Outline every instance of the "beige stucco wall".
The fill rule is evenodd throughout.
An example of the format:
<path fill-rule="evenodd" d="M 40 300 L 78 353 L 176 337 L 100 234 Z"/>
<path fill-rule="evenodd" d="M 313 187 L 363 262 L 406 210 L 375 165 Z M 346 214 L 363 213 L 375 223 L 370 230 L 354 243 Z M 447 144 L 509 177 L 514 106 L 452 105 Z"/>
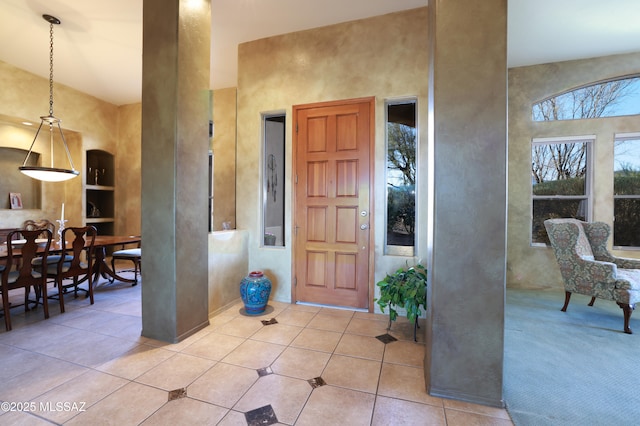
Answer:
<path fill-rule="evenodd" d="M 54 84 L 54 115 L 62 120 L 61 124 L 70 149 L 75 168 L 80 172 L 80 176 L 63 183 L 43 183 L 41 209 L 16 211 L 0 210 L 0 228 L 15 227 L 20 226 L 25 219 L 35 219 L 46 218 L 54 220 L 59 218 L 62 202 L 65 202 L 65 218 L 69 221 L 66 226 L 83 223 L 85 214 L 85 199 L 83 191 L 84 175 L 86 164 L 85 151 L 91 149 L 101 149 L 116 155 L 117 122 L 118 108 L 113 105 L 63 85 Z M 14 122 L 28 120 L 39 124 L 39 117 L 48 113 L 48 98 L 49 90 L 48 79 L 40 77 L 0 61 L 0 115 Z M 16 146 L 28 150 L 33 137 L 23 138 L 16 142 Z M 47 148 L 42 150 L 44 164 L 48 164 Z M 31 131 L 34 136 L 37 127 Z"/>
<path fill-rule="evenodd" d="M 208 235 L 208 306 L 210 318 L 227 309 L 232 305 L 240 301 L 240 283 L 243 277 L 247 276 L 248 264 L 247 248 L 248 234 L 245 230 L 226 230 L 213 232 Z"/>
<path fill-rule="evenodd" d="M 239 45 L 238 55 L 237 198 L 237 228 L 249 230 L 249 268 L 263 270 L 273 281 L 272 299 L 291 302 L 292 262 L 292 198 L 292 106 L 302 104 L 374 96 L 376 100 L 375 120 L 374 198 L 376 207 L 373 216 L 376 280 L 382 279 L 386 273 L 415 260 L 403 257 L 383 255 L 385 190 L 384 175 L 385 146 L 384 99 L 417 96 L 419 120 L 419 153 L 423 159 L 426 152 L 426 131 L 428 50 L 427 37 L 427 8 L 413 10 L 259 40 Z M 261 150 L 262 144 L 261 113 L 286 112 L 285 181 L 285 247 L 261 247 Z M 426 206 L 419 200 L 426 200 L 426 171 L 421 167 L 418 186 L 418 206 L 426 215 Z M 427 255 L 420 245 L 426 239 L 426 228 L 421 226 L 417 236 L 418 246 L 417 257 Z M 420 216 L 417 221 L 425 224 L 426 216 Z"/>
<path fill-rule="evenodd" d="M 630 132 L 640 132 L 640 116 L 634 116 L 551 122 L 532 122 L 531 109 L 533 104 L 552 95 L 595 82 L 640 73 L 640 52 L 585 60 L 571 61 L 509 69 L 509 168 L 507 286 L 521 288 L 562 289 L 562 281 L 551 249 L 546 247 L 531 247 L 530 242 L 530 233 L 532 209 L 531 202 L 531 142 L 533 138 L 581 135 L 596 135 L 593 152 L 593 213 L 591 219 L 613 224 L 613 139 L 615 133 Z M 640 251 L 627 250 L 613 252 L 624 257 L 640 257 Z"/>
<path fill-rule="evenodd" d="M 118 117 L 116 151 L 121 154 L 116 156 L 115 161 L 118 172 L 116 179 L 116 203 L 118 207 L 115 216 L 115 233 L 125 235 L 141 235 L 141 125 L 142 103 L 118 106 Z M 214 230 L 221 230 L 223 221 L 231 222 L 231 228 L 235 228 L 235 212 L 236 126 L 236 88 L 227 88 L 212 91 L 212 102 L 215 127 L 213 142 L 214 160 Z"/>
<path fill-rule="evenodd" d="M 214 134 L 212 145 L 214 156 L 214 223 L 213 230 L 223 230 L 223 222 L 230 222 L 230 229 L 236 228 L 236 187 L 235 183 L 236 175 L 236 88 L 227 88 L 213 91 L 213 110 Z"/>
<path fill-rule="evenodd" d="M 118 154 L 115 159 L 115 164 L 118 171 L 116 175 L 116 183 L 115 204 L 116 204 L 114 233 L 118 235 L 141 235 L 141 103 L 119 106 L 118 123 L 117 128 L 118 136 L 115 149 Z"/>

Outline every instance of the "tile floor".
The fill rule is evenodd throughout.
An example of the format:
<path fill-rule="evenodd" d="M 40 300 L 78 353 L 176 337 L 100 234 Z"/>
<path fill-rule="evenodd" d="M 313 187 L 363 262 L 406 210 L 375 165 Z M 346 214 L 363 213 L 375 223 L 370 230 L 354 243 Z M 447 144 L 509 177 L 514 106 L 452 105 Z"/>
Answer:
<path fill-rule="evenodd" d="M 96 288 L 94 306 L 83 295 L 76 299 L 68 294 L 65 300 L 66 313 L 60 315 L 57 301 L 50 301 L 51 317 L 44 321 L 42 307 L 25 313 L 20 306 L 12 310 L 13 331 L 7 332 L 0 326 L 0 424 L 7 425 L 177 425 L 264 425 L 271 424 L 304 425 L 513 425 L 506 410 L 432 397 L 425 392 L 423 373 L 424 343 L 412 341 L 412 327 L 406 320 L 393 325 L 390 334 L 399 340 L 385 344 L 375 337 L 387 333 L 387 316 L 275 302 L 271 302 L 264 316 L 244 317 L 241 302 L 212 318 L 208 327 L 175 345 L 141 337 L 141 287 L 101 281 Z M 262 325 L 274 317 L 276 324 Z"/>

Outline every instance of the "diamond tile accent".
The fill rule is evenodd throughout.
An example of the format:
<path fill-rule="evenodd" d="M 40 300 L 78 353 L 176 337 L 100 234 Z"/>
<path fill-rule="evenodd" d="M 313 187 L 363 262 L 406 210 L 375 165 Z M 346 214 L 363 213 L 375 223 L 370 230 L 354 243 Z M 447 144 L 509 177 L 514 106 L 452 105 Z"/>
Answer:
<path fill-rule="evenodd" d="M 271 320 L 261 320 L 262 324 L 266 326 L 269 325 L 276 324 L 278 323 L 276 319 L 274 318 L 269 319 Z"/>
<path fill-rule="evenodd" d="M 110 298 L 97 298 L 95 309 L 83 302 L 74 307 L 75 314 L 57 315 L 53 324 L 17 309 L 14 315 L 14 334 L 0 332 L 0 371 L 12 371 L 11 378 L 1 383 L 2 400 L 19 400 L 26 395 L 42 395 L 34 401 L 54 400 L 58 394 L 89 395 L 94 404 L 83 416 L 82 424 L 99 424 L 107 418 L 114 424 L 141 423 L 147 418 L 150 423 L 248 425 L 246 412 L 263 407 L 249 414 L 249 424 L 282 425 L 371 425 L 473 424 L 482 415 L 487 423 L 513 426 L 507 410 L 451 400 L 442 401 L 425 393 L 424 374 L 424 332 L 419 335 L 420 345 L 411 341 L 414 324 L 404 320 L 393 325 L 393 339 L 389 335 L 387 315 L 277 302 L 261 316 L 243 316 L 238 311 L 240 304 L 236 303 L 210 320 L 210 327 L 177 344 L 169 344 L 152 339 L 141 339 L 141 287 L 119 284 L 102 290 L 119 292 L 117 298 L 127 299 L 126 304 L 110 310 Z M 39 368 L 42 362 L 55 363 L 56 378 L 44 381 L 23 380 L 23 372 Z M 38 416 L 50 424 L 68 424 L 75 413 L 43 412 Z M 47 342 L 65 339 L 65 345 L 47 345 L 45 353 L 36 349 L 44 346 L 27 345 L 30 341 Z M 9 300 L 15 305 L 23 303 L 24 297 L 18 293 Z M 99 366 L 86 374 L 84 365 Z M 261 320 L 277 326 L 265 327 Z M 101 325 L 95 328 L 97 313 Z M 386 339 L 396 342 L 386 346 Z M 32 354 L 24 358 L 25 349 Z M 79 326 L 71 330 L 69 323 Z"/>
<path fill-rule="evenodd" d="M 273 370 L 269 367 L 265 367 L 265 368 L 258 369 L 257 372 L 260 378 L 261 377 L 266 376 L 272 374 L 273 374 Z"/>
<path fill-rule="evenodd" d="M 271 405 L 267 405 L 262 407 L 255 409 L 245 413 L 245 417 L 248 426 L 265 426 L 274 424 L 278 422 L 277 418 L 273 409 Z"/>
<path fill-rule="evenodd" d="M 397 341 L 397 339 L 389 334 L 387 332 L 387 334 L 376 336 L 377 339 L 383 343 L 386 344 L 396 341 Z"/>
<path fill-rule="evenodd" d="M 326 383 L 322 377 L 315 377 L 317 378 L 309 379 L 308 381 L 309 383 L 314 389 L 321 386 L 326 385 Z"/>
<path fill-rule="evenodd" d="M 186 388 L 179 388 L 181 389 L 176 389 L 168 392 L 168 401 L 170 401 L 186 397 L 187 393 Z"/>

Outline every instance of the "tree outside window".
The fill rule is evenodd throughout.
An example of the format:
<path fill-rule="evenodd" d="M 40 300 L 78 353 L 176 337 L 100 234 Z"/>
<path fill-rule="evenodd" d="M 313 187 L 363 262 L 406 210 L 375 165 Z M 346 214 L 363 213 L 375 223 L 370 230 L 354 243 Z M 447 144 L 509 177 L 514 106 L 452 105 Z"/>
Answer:
<path fill-rule="evenodd" d="M 387 104 L 387 155 L 386 159 L 387 205 L 387 217 L 386 250 L 387 254 L 413 255 L 415 240 L 415 199 L 416 177 L 416 141 L 417 137 L 416 124 L 416 107 L 415 100 Z"/>
<path fill-rule="evenodd" d="M 572 90 L 546 99 L 534 105 L 532 109 L 532 115 L 533 121 L 548 121 L 582 119 L 640 114 L 640 76 L 602 82 Z"/>
<path fill-rule="evenodd" d="M 613 243 L 614 247 L 640 247 L 640 134 L 633 135 L 617 135 L 614 144 L 614 214 Z"/>
<path fill-rule="evenodd" d="M 551 218 L 574 218 L 585 221 L 589 217 L 588 162 L 590 140 L 581 139 L 573 140 L 560 140 L 538 139 L 532 143 L 532 196 L 533 202 L 532 243 L 548 244 L 549 240 L 544 227 L 544 220 Z"/>
<path fill-rule="evenodd" d="M 593 137 L 565 137 L 554 139 L 537 139 L 532 144 L 531 172 L 532 176 L 532 243 L 548 244 L 548 238 L 542 222 L 548 218 L 557 217 L 571 217 L 583 220 L 590 220 L 590 175 L 588 158 Z M 552 96 L 533 105 L 532 114 L 532 121 L 548 121 L 598 118 L 640 114 L 640 77 L 636 76 L 626 77 L 595 83 Z M 632 241 L 622 235 L 635 234 L 640 235 L 638 231 L 640 222 L 640 192 L 634 184 L 640 164 L 634 164 L 633 168 L 620 168 L 616 165 L 614 186 L 616 186 L 615 204 L 614 245 L 640 245 L 640 241 Z M 616 141 L 616 162 L 618 157 L 618 146 L 622 149 L 623 144 Z M 624 145 L 628 152 L 631 143 Z"/>

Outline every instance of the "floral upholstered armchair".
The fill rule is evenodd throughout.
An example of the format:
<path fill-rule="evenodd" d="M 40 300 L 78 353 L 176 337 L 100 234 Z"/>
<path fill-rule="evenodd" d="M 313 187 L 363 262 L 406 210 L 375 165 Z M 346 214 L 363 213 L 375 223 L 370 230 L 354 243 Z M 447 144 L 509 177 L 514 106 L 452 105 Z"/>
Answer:
<path fill-rule="evenodd" d="M 565 294 L 565 302 L 562 311 L 566 311 L 572 292 L 592 296 L 589 306 L 593 306 L 594 300 L 598 298 L 615 301 L 624 312 L 624 331 L 629 334 L 633 333 L 628 324 L 636 302 L 640 302 L 640 260 L 621 258 L 611 255 L 607 249 L 606 245 L 610 232 L 609 226 L 602 222 L 587 223 L 574 219 L 549 219 L 544 222 L 564 282 Z"/>

